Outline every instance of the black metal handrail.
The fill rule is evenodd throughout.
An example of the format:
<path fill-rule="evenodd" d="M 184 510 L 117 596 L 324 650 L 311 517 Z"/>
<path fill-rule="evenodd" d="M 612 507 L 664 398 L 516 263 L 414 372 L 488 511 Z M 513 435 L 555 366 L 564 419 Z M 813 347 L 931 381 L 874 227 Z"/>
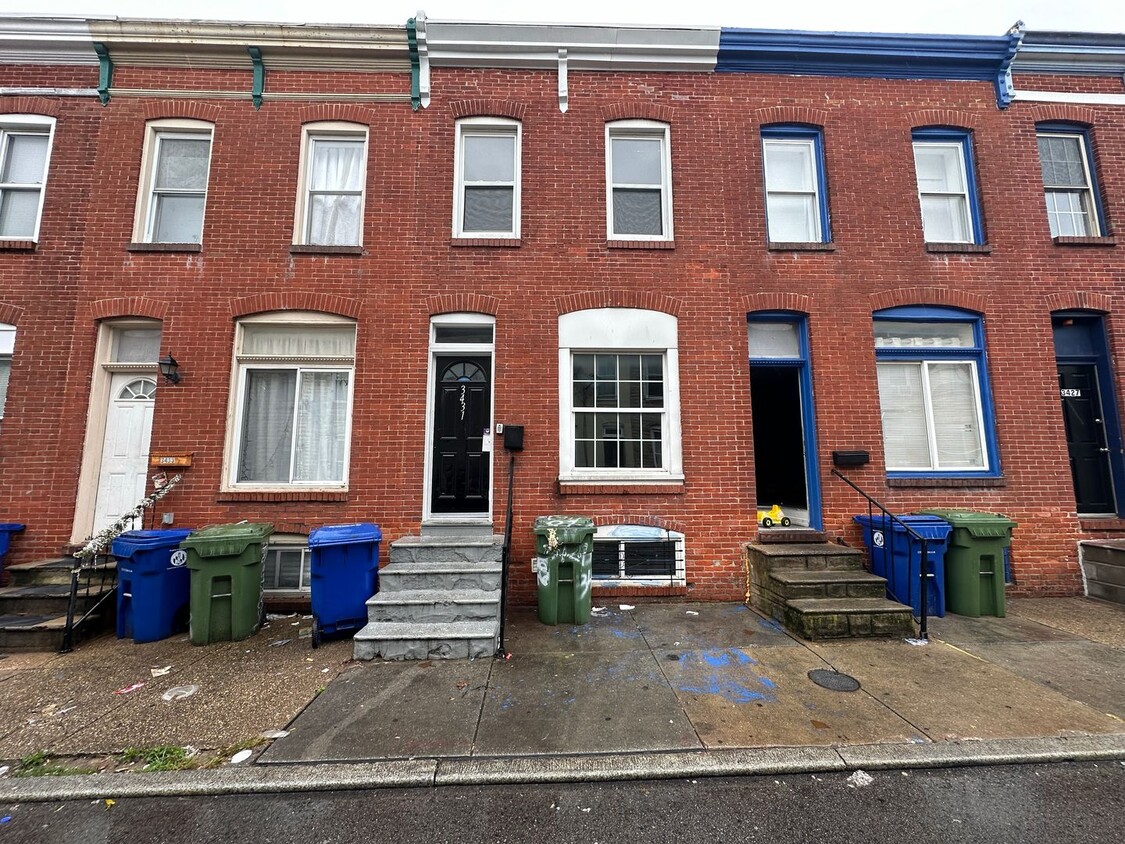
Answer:
<path fill-rule="evenodd" d="M 76 558 L 71 571 L 70 595 L 62 644 L 59 653 L 68 653 L 72 651 L 79 631 L 87 622 L 99 617 L 107 601 L 115 601 L 117 596 L 117 563 L 112 554 L 101 552 L 88 559 Z M 79 599 L 81 595 L 83 610 L 79 614 Z"/>
<path fill-rule="evenodd" d="M 505 530 L 502 551 L 502 565 L 500 591 L 500 611 L 496 658 L 501 659 L 508 659 L 508 654 L 504 646 L 507 584 L 510 561 L 510 550 L 512 530 L 513 502 L 513 487 L 516 449 L 509 449 L 509 461 L 507 502 L 505 514 Z"/>
<path fill-rule="evenodd" d="M 932 576 L 928 570 L 928 546 L 926 538 L 849 479 L 834 468 L 831 473 L 842 480 L 868 502 L 868 517 L 872 524 L 872 531 L 874 535 L 874 510 L 879 509 L 882 518 L 884 543 L 880 548 L 885 569 L 889 573 L 893 573 L 893 558 L 890 565 L 886 565 L 888 552 L 893 557 L 894 532 L 886 529 L 888 522 L 899 526 L 920 545 L 919 588 L 919 639 L 928 641 L 928 605 L 929 593 L 928 584 Z M 876 540 L 873 534 L 871 553 L 875 553 Z M 909 601 L 909 583 L 907 583 L 907 595 Z M 909 566 L 906 573 L 909 580 Z"/>

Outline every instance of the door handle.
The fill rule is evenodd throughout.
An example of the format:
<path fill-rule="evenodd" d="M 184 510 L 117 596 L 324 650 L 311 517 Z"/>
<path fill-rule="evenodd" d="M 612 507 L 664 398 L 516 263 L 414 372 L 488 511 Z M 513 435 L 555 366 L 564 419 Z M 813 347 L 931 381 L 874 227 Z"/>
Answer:
<path fill-rule="evenodd" d="M 1106 447 L 1103 447 L 1098 450 L 1103 453 L 1107 453 L 1111 450 L 1110 449 Z"/>

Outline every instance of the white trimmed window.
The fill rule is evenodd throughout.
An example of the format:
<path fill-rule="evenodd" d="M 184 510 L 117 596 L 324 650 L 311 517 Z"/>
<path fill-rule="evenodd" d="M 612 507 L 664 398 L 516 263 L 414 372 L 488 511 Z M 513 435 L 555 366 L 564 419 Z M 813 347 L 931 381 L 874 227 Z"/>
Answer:
<path fill-rule="evenodd" d="M 770 241 L 778 243 L 812 243 L 828 241 L 827 204 L 824 195 L 823 139 L 819 129 L 800 126 L 771 126 L 762 129 L 763 158 L 766 193 L 768 235 Z"/>
<path fill-rule="evenodd" d="M 678 377 L 677 319 L 661 312 L 624 308 L 604 308 L 573 312 L 559 317 L 560 355 L 560 479 L 573 481 L 624 480 L 657 482 L 682 479 Z"/>
<path fill-rule="evenodd" d="M 44 193 L 55 121 L 51 118 L 34 115 L 1 115 L 0 120 L 0 240 L 38 240 Z"/>
<path fill-rule="evenodd" d="M 672 240 L 672 189 L 670 143 L 670 130 L 667 124 L 645 120 L 626 120 L 606 124 L 607 235 L 609 239 L 642 240 Z"/>
<path fill-rule="evenodd" d="M 1061 128 L 1056 130 L 1040 129 L 1037 133 L 1037 138 L 1048 218 L 1052 237 L 1067 236 L 1100 236 L 1102 232 L 1098 211 L 1086 134 L 1080 130 L 1065 131 Z"/>
<path fill-rule="evenodd" d="M 263 559 L 263 588 L 268 591 L 277 592 L 311 592 L 311 557 L 306 536 L 285 534 L 272 534 L 269 539 Z"/>
<path fill-rule="evenodd" d="M 912 134 L 913 150 L 924 237 L 926 243 L 982 243 L 983 232 L 975 187 L 971 139 L 970 133 L 960 130 L 933 128 L 915 129 Z"/>
<path fill-rule="evenodd" d="M 621 524 L 599 526 L 596 530 L 593 543 L 592 576 L 602 585 L 619 584 L 663 586 L 685 583 L 685 538 L 683 533 L 646 525 Z"/>
<path fill-rule="evenodd" d="M 294 244 L 314 246 L 361 246 L 362 238 L 367 160 L 368 127 L 356 124 L 336 122 L 311 123 L 303 127 L 302 153 L 299 174 L 300 193 L 298 197 L 294 239 Z"/>
<path fill-rule="evenodd" d="M 185 119 L 152 120 L 147 124 L 139 194 L 134 224 L 134 241 L 144 243 L 201 244 L 208 185 L 213 133 L 213 125 L 203 121 Z"/>
<path fill-rule="evenodd" d="M 301 488 L 343 489 L 347 484 L 356 327 L 351 320 L 308 312 L 279 312 L 244 318 L 236 326 L 235 381 L 231 411 L 232 420 L 229 453 L 228 488 Z"/>
<path fill-rule="evenodd" d="M 457 128 L 453 230 L 456 237 L 519 238 L 520 234 L 520 161 L 521 127 L 518 121 L 504 119 L 476 117 L 458 121 Z"/>
<path fill-rule="evenodd" d="M 12 357 L 14 349 L 15 333 L 15 327 L 0 322 L 0 423 L 2 423 L 6 398 L 10 376 Z"/>

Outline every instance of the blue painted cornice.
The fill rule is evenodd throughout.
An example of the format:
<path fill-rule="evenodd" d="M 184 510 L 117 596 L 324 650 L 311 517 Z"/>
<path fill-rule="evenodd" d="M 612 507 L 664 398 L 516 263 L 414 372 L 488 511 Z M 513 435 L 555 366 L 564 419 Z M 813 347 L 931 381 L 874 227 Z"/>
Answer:
<path fill-rule="evenodd" d="M 991 81 L 996 89 L 998 105 L 1004 108 L 1011 100 L 1009 69 L 1021 38 L 1018 30 L 1003 36 L 971 36 L 841 33 L 723 28 L 721 32 L 716 72 L 730 72 L 916 79 Z"/>

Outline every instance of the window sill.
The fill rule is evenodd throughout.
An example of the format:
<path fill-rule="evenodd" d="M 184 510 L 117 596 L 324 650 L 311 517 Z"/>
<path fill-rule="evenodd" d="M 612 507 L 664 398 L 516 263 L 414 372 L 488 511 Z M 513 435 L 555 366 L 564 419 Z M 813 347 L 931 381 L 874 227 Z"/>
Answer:
<path fill-rule="evenodd" d="M 1079 526 L 1081 530 L 1093 532 L 1096 531 L 1125 531 L 1125 519 L 1114 517 L 1099 517 L 1079 516 Z"/>
<path fill-rule="evenodd" d="M 569 481 L 559 479 L 558 484 L 558 492 L 563 495 L 587 494 L 596 495 L 677 495 L 684 493 L 684 481 L 655 482 Z"/>
<path fill-rule="evenodd" d="M 126 251 L 133 252 L 174 253 L 198 253 L 202 251 L 202 244 L 198 243 L 160 243 L 132 242 L 126 245 Z"/>
<path fill-rule="evenodd" d="M 1054 245 L 1063 246 L 1081 246 L 1112 247 L 1116 245 L 1116 238 L 1112 236 L 1058 236 L 1053 238 Z"/>
<path fill-rule="evenodd" d="M 37 250 L 37 241 L 31 240 L 0 240 L 0 251 L 25 251 L 32 252 Z"/>
<path fill-rule="evenodd" d="M 592 595 L 597 598 L 649 597 L 653 598 L 672 597 L 687 597 L 689 588 L 683 584 L 671 584 L 665 583 L 661 585 L 637 583 L 617 580 L 602 583 L 595 579 L 591 583 Z"/>
<path fill-rule="evenodd" d="M 450 240 L 450 246 L 455 247 L 481 247 L 504 248 L 518 248 L 522 246 L 522 238 L 492 238 L 470 237 L 455 237 Z"/>
<path fill-rule="evenodd" d="M 354 255 L 359 256 L 364 254 L 364 248 L 361 246 L 341 246 L 319 245 L 291 244 L 289 248 L 290 254 L 299 255 Z"/>
<path fill-rule="evenodd" d="M 246 502 L 346 502 L 348 498 L 348 490 L 305 490 L 283 491 L 233 490 L 221 491 L 216 498 L 217 503 Z"/>
<path fill-rule="evenodd" d="M 1006 487 L 1007 483 L 1005 477 L 888 477 L 886 481 L 888 488 L 995 488 Z"/>
<path fill-rule="evenodd" d="M 675 244 L 674 240 L 621 240 L 611 239 L 606 241 L 606 248 L 611 249 L 652 250 L 675 250 Z"/>
<path fill-rule="evenodd" d="M 955 243 L 925 243 L 926 252 L 934 253 L 992 254 L 992 246 L 986 244 Z"/>
<path fill-rule="evenodd" d="M 833 242 L 789 242 L 767 241 L 767 251 L 797 251 L 820 252 L 832 252 L 837 248 Z"/>

